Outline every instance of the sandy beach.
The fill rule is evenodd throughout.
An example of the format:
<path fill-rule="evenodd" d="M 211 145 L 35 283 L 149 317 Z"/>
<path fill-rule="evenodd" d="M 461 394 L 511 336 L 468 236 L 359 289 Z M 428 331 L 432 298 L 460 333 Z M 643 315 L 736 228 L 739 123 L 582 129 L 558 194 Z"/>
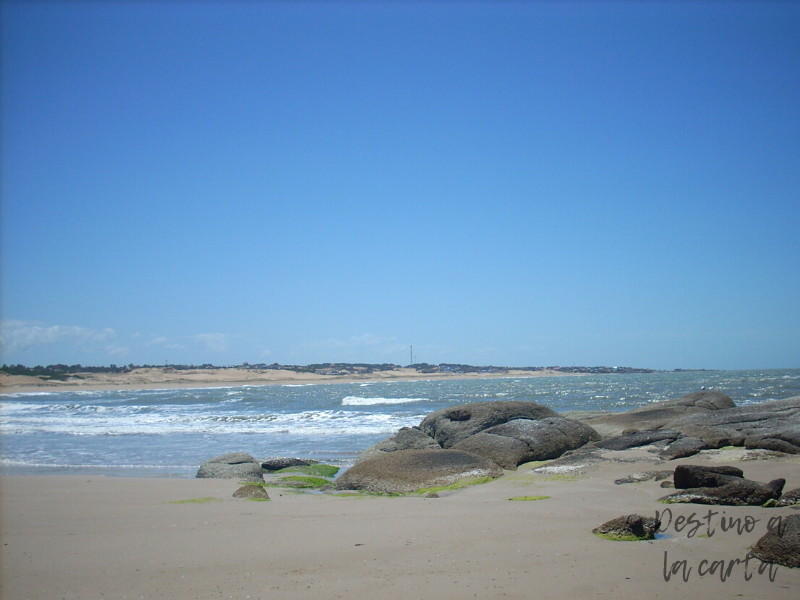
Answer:
<path fill-rule="evenodd" d="M 794 508 L 712 507 L 687 504 L 663 505 L 655 500 L 668 493 L 657 481 L 618 485 L 613 480 L 641 471 L 673 468 L 678 464 L 729 464 L 741 467 L 748 478 L 765 481 L 784 476 L 787 490 L 800 486 L 800 456 L 748 460 L 752 452 L 740 449 L 705 452 L 689 459 L 656 464 L 654 455 L 641 449 L 606 453 L 617 460 L 560 475 L 534 473 L 525 465 L 488 484 L 442 493 L 440 498 L 408 497 L 350 497 L 295 493 L 270 487 L 271 502 L 255 502 L 231 497 L 238 485 L 234 480 L 136 478 L 84 476 L 7 476 L 0 478 L 1 541 L 0 596 L 4 600 L 55 598 L 239 598 L 395 598 L 399 599 L 528 598 L 796 598 L 800 585 L 800 570 L 781 567 L 759 571 L 759 561 L 734 565 L 727 581 L 721 581 L 718 571 L 707 573 L 714 561 L 744 560 L 748 548 L 766 532 L 770 517 L 796 515 Z M 612 542 L 593 535 L 591 529 L 617 516 L 634 513 L 651 516 L 668 508 L 673 512 L 666 539 L 643 542 Z M 719 514 L 697 531 L 675 528 L 677 516 L 703 518 L 711 507 Z M 720 518 L 746 518 L 758 519 L 751 531 L 722 530 Z M 535 501 L 508 501 L 517 496 L 548 496 Z M 686 582 L 682 567 L 672 574 L 674 561 L 686 561 Z"/>
<path fill-rule="evenodd" d="M 540 371 L 514 370 L 498 373 L 421 373 L 414 369 L 406 368 L 368 373 L 340 375 L 325 375 L 284 370 L 231 368 L 179 370 L 168 368 L 146 368 L 136 369 L 128 373 L 83 373 L 64 381 L 43 379 L 36 377 L 0 373 L 0 393 L 18 393 L 61 390 L 68 391 L 98 390 L 214 387 L 246 385 L 280 385 L 285 384 L 369 382 L 398 380 L 475 379 L 510 377 L 573 376 L 574 374 L 545 369 Z"/>

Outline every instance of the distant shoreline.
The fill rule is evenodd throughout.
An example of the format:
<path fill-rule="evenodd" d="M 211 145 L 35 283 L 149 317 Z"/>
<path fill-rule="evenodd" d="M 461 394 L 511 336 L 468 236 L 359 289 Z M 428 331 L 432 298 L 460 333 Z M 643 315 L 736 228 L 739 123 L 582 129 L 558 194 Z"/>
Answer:
<path fill-rule="evenodd" d="M 421 373 L 415 369 L 405 368 L 367 373 L 354 373 L 343 375 L 325 375 L 287 370 L 268 370 L 236 368 L 176 370 L 171 368 L 148 368 L 134 370 L 127 373 L 85 373 L 77 374 L 66 381 L 54 380 L 44 380 L 36 376 L 0 374 L 0 393 L 25 393 L 67 391 L 97 391 L 184 388 L 208 388 L 251 385 L 255 386 L 272 385 L 350 383 L 354 382 L 371 383 L 387 381 L 498 379 L 503 378 L 580 376 L 585 374 L 564 372 L 548 369 L 534 371 L 510 369 L 502 372 L 476 373 Z"/>

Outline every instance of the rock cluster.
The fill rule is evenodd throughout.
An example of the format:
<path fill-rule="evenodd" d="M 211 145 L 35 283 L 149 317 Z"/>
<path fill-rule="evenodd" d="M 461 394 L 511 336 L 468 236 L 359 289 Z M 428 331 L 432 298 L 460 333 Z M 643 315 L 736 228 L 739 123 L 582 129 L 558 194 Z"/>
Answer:
<path fill-rule="evenodd" d="M 766 484 L 745 479 L 741 469 L 729 466 L 709 467 L 694 465 L 681 465 L 675 468 L 673 480 L 675 489 L 682 490 L 659 499 L 663 503 L 689 503 L 734 506 L 763 506 L 767 501 L 779 499 L 785 483 L 785 479 L 777 479 Z"/>
<path fill-rule="evenodd" d="M 667 460 L 688 457 L 706 449 L 714 449 L 726 446 L 735 446 L 794 454 L 800 454 L 800 397 L 771 401 L 737 408 L 727 395 L 712 391 L 702 391 L 674 400 L 656 403 L 620 414 L 590 415 L 581 420 L 603 435 L 604 439 L 595 446 L 613 451 L 653 444 L 664 446 L 658 457 Z"/>

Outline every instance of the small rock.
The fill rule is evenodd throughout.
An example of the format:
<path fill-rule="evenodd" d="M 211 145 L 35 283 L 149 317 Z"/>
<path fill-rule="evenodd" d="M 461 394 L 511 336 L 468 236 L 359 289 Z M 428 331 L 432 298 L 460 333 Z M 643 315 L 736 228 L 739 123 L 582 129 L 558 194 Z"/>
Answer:
<path fill-rule="evenodd" d="M 777 501 L 777 506 L 782 507 L 787 506 L 791 506 L 800 504 L 800 488 L 796 488 L 783 494 Z"/>
<path fill-rule="evenodd" d="M 238 498 L 242 498 L 264 500 L 270 500 L 269 496 L 265 488 L 260 485 L 244 485 L 238 489 L 233 493 L 233 497 Z"/>
<path fill-rule="evenodd" d="M 660 481 L 672 476 L 674 471 L 668 470 L 664 470 L 662 471 L 648 471 L 639 473 L 635 473 L 624 478 L 615 480 L 614 483 L 618 485 L 632 483 L 637 483 L 651 480 Z"/>
<path fill-rule="evenodd" d="M 592 533 L 599 536 L 616 541 L 638 541 L 655 539 L 655 535 L 661 525 L 660 520 L 652 517 L 646 517 L 636 514 L 622 516 L 607 522 L 594 529 Z"/>

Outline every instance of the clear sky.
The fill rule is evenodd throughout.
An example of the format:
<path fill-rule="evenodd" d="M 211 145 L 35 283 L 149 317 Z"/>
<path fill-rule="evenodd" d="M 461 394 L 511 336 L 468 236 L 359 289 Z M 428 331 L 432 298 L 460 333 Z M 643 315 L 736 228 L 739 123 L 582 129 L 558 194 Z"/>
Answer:
<path fill-rule="evenodd" d="M 506 365 L 618 365 L 660 368 L 800 368 L 800 3 L 730 2 L 33 2 L 3 1 L 0 170 L 2 362 L 29 364 L 255 363 L 368 362 L 408 363 L 410 344 L 418 361 Z"/>

